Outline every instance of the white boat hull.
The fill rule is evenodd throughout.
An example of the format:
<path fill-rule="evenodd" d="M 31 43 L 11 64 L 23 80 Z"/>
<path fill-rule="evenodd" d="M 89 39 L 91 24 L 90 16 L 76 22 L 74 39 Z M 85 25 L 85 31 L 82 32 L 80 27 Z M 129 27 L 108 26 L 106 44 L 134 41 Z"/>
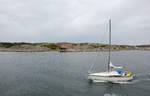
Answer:
<path fill-rule="evenodd" d="M 129 77 L 124 76 L 118 77 L 104 76 L 88 75 L 88 79 L 94 82 L 125 82 L 132 81 L 134 77 L 133 75 Z"/>

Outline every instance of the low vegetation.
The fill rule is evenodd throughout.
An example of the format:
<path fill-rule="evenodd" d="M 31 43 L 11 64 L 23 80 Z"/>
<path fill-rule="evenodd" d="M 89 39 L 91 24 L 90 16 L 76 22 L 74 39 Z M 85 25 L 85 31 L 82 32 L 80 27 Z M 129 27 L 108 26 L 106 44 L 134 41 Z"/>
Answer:
<path fill-rule="evenodd" d="M 30 45 L 35 46 L 39 44 L 40 43 L 29 43 L 23 42 L 15 43 L 17 42 L 13 43 L 5 42 L 1 42 L 0 45 L 0 47 L 9 48 L 15 46 L 28 45 Z"/>
<path fill-rule="evenodd" d="M 108 50 L 109 46 L 109 44 L 105 44 L 93 43 L 69 43 L 65 42 L 59 43 L 34 43 L 18 42 L 20 43 L 16 42 L 14 43 L 6 42 L 1 42 L 0 45 L 0 51 L 19 51 L 17 50 L 22 51 L 49 51 L 53 50 L 55 51 L 59 50 L 60 46 L 65 45 L 66 45 L 67 49 L 65 50 L 71 51 L 69 50 L 78 51 L 99 51 Z M 111 51 L 112 50 L 150 50 L 150 45 L 140 45 L 136 46 L 122 45 L 112 45 Z"/>
<path fill-rule="evenodd" d="M 91 46 L 94 48 L 99 48 L 101 46 L 99 44 L 95 44 Z"/>
<path fill-rule="evenodd" d="M 105 47 L 105 48 L 110 46 L 107 44 L 101 44 L 100 47 Z"/>
<path fill-rule="evenodd" d="M 58 49 L 58 45 L 54 44 L 45 44 L 43 45 L 42 46 L 42 47 L 46 47 L 51 49 L 54 50 Z"/>

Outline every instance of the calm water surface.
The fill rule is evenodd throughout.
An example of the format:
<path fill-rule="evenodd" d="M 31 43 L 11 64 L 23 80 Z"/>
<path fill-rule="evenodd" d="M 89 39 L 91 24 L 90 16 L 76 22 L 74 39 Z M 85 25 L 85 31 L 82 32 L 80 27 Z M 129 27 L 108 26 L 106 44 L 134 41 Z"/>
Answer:
<path fill-rule="evenodd" d="M 131 72 L 136 74 L 136 79 L 132 83 L 124 84 L 99 83 L 89 83 L 87 79 L 87 72 L 89 69 L 90 65 L 94 63 L 95 65 L 92 71 L 96 72 L 103 71 L 107 70 L 107 52 L 74 52 L 70 53 L 48 52 L 33 52 L 29 53 L 19 52 L 0 52 L 0 96 L 150 96 L 150 51 L 119 51 L 117 52 L 112 52 L 112 64 L 117 65 L 126 66 L 126 69 L 131 71 Z"/>

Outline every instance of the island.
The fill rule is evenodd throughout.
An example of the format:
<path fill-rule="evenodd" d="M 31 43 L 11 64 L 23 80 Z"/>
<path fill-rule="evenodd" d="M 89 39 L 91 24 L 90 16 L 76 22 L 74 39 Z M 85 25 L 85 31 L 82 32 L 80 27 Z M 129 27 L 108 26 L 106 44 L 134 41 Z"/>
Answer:
<path fill-rule="evenodd" d="M 91 52 L 104 51 L 108 51 L 109 47 L 109 44 L 95 43 L 72 43 L 66 42 L 50 43 L 34 43 L 18 42 L 0 42 L 0 51 L 3 52 L 40 52 L 51 51 L 68 52 Z M 150 50 L 150 45 L 111 45 L 111 49 L 112 51 L 129 50 Z"/>

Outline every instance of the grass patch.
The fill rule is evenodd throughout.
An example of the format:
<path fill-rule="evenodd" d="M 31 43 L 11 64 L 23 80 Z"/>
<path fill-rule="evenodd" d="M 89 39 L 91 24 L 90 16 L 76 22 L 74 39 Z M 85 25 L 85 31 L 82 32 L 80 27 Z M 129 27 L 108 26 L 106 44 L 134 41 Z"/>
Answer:
<path fill-rule="evenodd" d="M 45 44 L 41 46 L 49 48 L 53 50 L 54 50 L 58 49 L 58 45 L 54 44 Z"/>
<path fill-rule="evenodd" d="M 88 45 L 88 43 L 80 43 L 81 46 Z"/>
<path fill-rule="evenodd" d="M 39 44 L 37 43 L 28 43 L 24 42 L 14 43 L 5 42 L 1 42 L 0 45 L 2 47 L 9 48 L 15 46 L 27 45 L 36 46 Z"/>
<path fill-rule="evenodd" d="M 100 47 L 99 44 L 94 44 L 96 45 L 90 45 L 95 48 L 99 48 Z"/>
<path fill-rule="evenodd" d="M 16 43 L 13 43 L 4 42 L 0 43 L 2 47 L 8 48 L 14 46 L 16 46 Z"/>
<path fill-rule="evenodd" d="M 119 47 L 124 49 L 129 47 L 128 46 L 122 45 Z"/>
<path fill-rule="evenodd" d="M 107 44 L 104 44 L 100 45 L 100 47 L 109 47 L 109 45 Z"/>

